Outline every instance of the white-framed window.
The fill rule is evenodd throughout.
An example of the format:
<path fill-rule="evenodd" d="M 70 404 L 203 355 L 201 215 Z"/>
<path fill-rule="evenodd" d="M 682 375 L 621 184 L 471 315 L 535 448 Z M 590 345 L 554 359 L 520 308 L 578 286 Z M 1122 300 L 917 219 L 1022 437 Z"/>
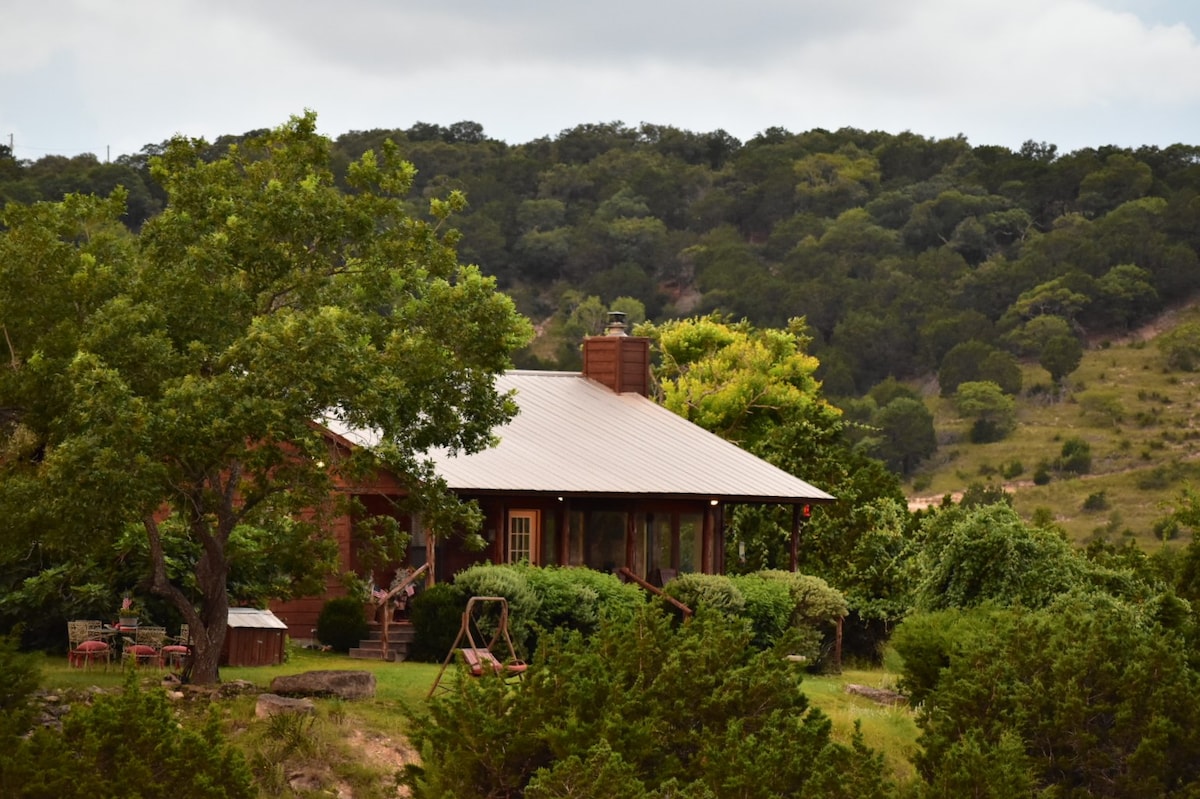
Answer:
<path fill-rule="evenodd" d="M 507 547 L 507 558 L 509 563 L 517 563 L 525 561 L 535 565 L 538 564 L 538 546 L 540 539 L 539 520 L 539 512 L 535 510 L 514 510 L 508 512 Z"/>

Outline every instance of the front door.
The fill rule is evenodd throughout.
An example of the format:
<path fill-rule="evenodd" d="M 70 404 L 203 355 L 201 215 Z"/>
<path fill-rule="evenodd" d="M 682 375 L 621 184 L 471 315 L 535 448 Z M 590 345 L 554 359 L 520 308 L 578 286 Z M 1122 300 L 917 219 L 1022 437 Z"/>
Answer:
<path fill-rule="evenodd" d="M 534 565 L 539 565 L 540 521 L 539 510 L 513 510 L 508 512 L 507 537 L 507 562 L 512 563 L 527 562 Z"/>

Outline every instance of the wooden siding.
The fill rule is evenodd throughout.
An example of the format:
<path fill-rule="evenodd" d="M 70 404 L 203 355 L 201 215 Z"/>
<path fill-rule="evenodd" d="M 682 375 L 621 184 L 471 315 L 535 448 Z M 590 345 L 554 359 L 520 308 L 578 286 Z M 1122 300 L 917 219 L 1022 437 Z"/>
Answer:
<path fill-rule="evenodd" d="M 228 666 L 256 666 L 279 665 L 284 662 L 286 630 L 242 627 L 238 628 L 228 628 L 219 665 Z"/>

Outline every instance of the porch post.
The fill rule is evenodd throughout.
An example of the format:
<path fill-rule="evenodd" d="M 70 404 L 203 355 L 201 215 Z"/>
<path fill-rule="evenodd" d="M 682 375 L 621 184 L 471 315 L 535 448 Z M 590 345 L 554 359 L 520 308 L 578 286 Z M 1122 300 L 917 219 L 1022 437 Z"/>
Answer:
<path fill-rule="evenodd" d="M 637 574 L 638 570 L 635 566 L 635 558 L 636 548 L 635 544 L 636 528 L 636 506 L 630 505 L 626 512 L 625 539 L 625 567 Z"/>
<path fill-rule="evenodd" d="M 710 504 L 705 507 L 703 519 L 700 572 L 706 574 L 713 574 L 713 549 L 714 527 L 714 507 Z"/>
<path fill-rule="evenodd" d="M 568 550 L 570 539 L 568 526 L 570 519 L 568 504 L 565 500 L 559 500 L 556 514 L 556 534 L 558 538 L 558 565 L 565 566 L 569 564 L 569 554 Z"/>
<path fill-rule="evenodd" d="M 436 582 L 437 555 L 436 538 L 432 529 L 428 528 L 424 528 L 426 543 L 426 558 L 429 568 L 426 574 L 426 587 L 430 588 L 434 586 Z"/>
<path fill-rule="evenodd" d="M 801 526 L 801 506 L 794 504 L 792 506 L 792 520 L 790 540 L 790 571 L 794 573 L 798 570 L 798 554 L 799 538 Z"/>
<path fill-rule="evenodd" d="M 507 563 L 505 550 L 507 543 L 507 537 L 509 528 L 508 509 L 508 504 L 504 499 L 500 499 L 498 504 L 499 516 L 498 528 L 496 532 L 496 539 L 492 545 L 492 555 L 495 563 Z M 533 545 L 531 541 L 531 550 Z"/>

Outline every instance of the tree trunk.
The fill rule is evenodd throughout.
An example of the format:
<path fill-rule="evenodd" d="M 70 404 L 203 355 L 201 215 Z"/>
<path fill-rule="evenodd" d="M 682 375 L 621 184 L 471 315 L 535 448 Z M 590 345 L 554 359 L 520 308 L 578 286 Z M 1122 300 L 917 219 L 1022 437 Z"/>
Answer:
<path fill-rule="evenodd" d="M 218 666 L 227 631 L 229 602 L 227 583 L 229 565 L 224 553 L 224 542 L 228 536 L 211 536 L 198 525 L 192 527 L 205 548 L 196 566 L 197 585 L 201 594 L 199 609 L 194 605 L 191 597 L 185 594 L 167 578 L 165 555 L 157 522 L 152 516 L 142 520 L 149 537 L 152 574 L 150 590 L 170 601 L 179 611 L 189 626 L 192 638 L 191 664 L 184 674 L 189 682 L 202 685 L 213 684 L 219 681 Z"/>

